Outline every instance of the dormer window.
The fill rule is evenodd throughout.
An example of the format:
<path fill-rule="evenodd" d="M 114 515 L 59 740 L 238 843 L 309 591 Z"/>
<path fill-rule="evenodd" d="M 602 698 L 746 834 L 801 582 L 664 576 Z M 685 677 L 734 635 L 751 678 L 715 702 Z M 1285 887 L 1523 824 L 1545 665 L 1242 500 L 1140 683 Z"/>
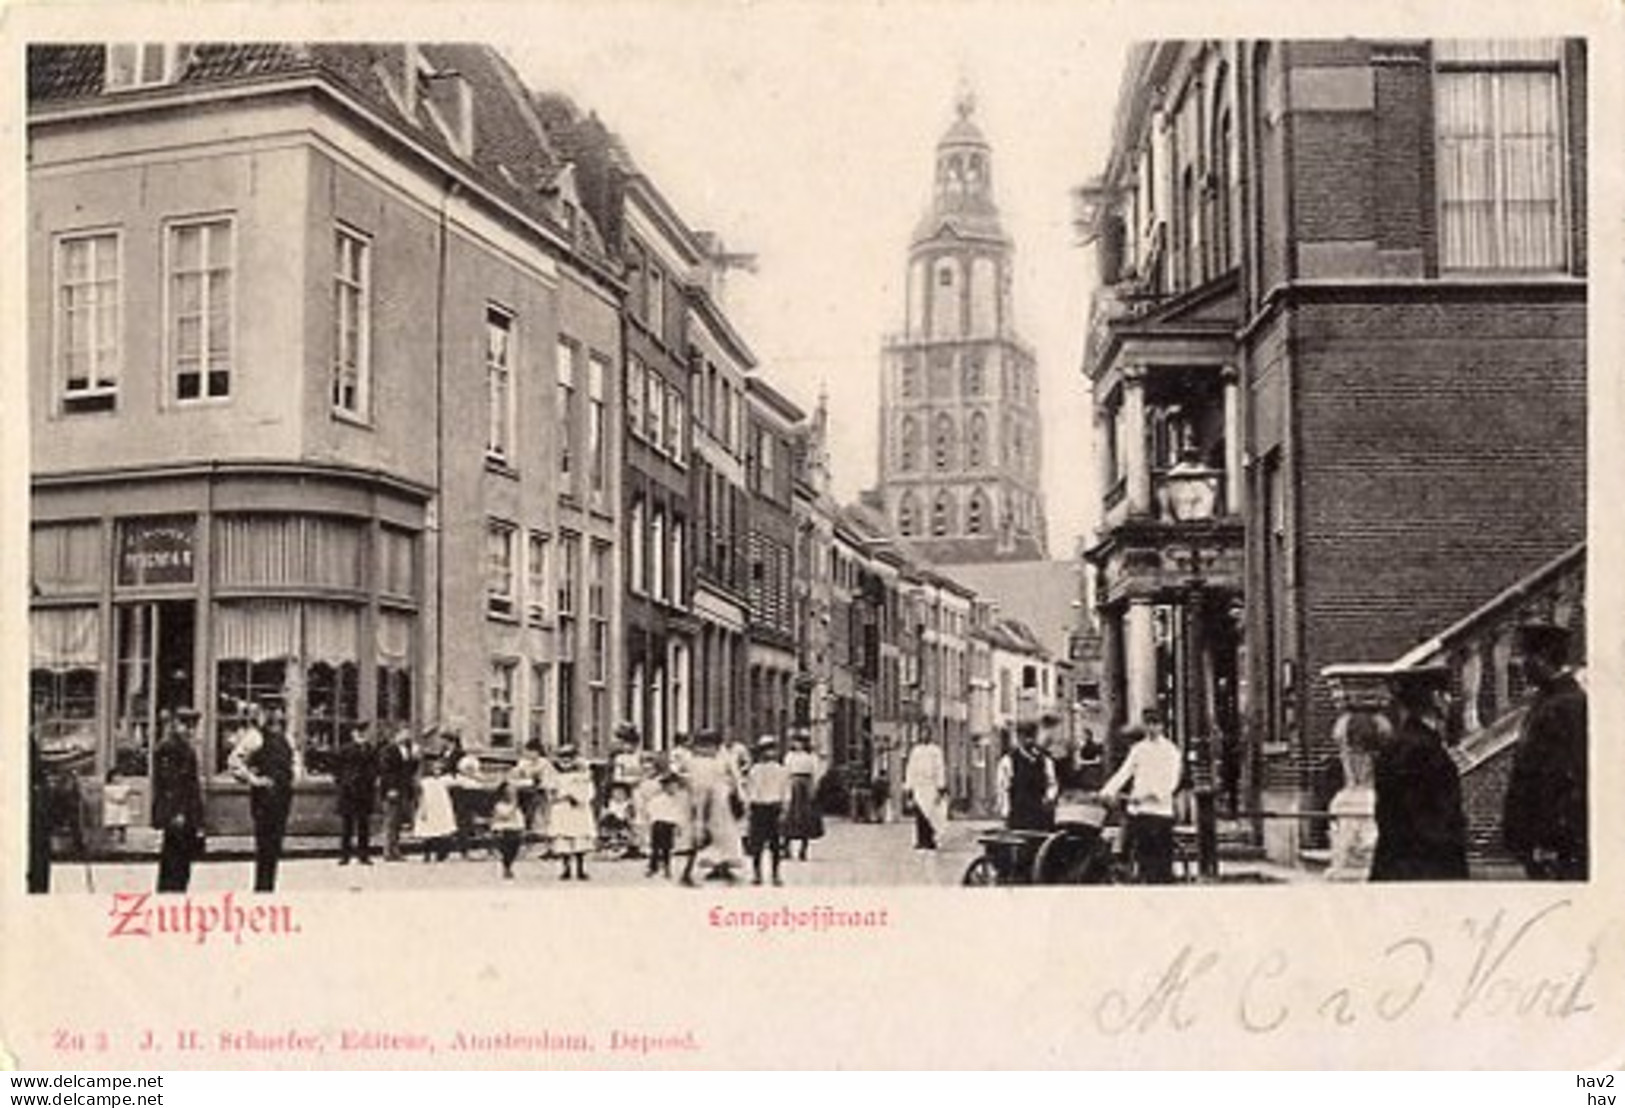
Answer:
<path fill-rule="evenodd" d="M 114 43 L 106 47 L 106 71 L 104 85 L 105 91 L 117 91 L 159 86 L 174 82 L 178 78 L 185 47 L 176 43 Z"/>

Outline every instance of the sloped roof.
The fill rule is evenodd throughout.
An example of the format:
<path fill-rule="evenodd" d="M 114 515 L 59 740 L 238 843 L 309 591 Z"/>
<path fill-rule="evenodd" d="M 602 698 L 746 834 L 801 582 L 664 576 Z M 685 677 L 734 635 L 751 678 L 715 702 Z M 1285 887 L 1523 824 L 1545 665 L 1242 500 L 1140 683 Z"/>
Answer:
<path fill-rule="evenodd" d="M 1054 658 L 1067 658 L 1068 638 L 1078 619 L 1078 610 L 1072 606 L 1081 596 L 1080 565 L 1074 561 L 1048 561 L 957 564 L 950 569 L 957 579 L 997 605 L 997 612 L 1002 621 L 1015 621 L 1030 631 L 1038 644 Z"/>
<path fill-rule="evenodd" d="M 435 121 L 428 96 L 419 97 L 410 116 L 387 82 L 400 79 L 405 57 L 405 43 L 202 43 L 189 46 L 172 83 L 112 94 L 127 102 L 159 103 L 196 88 L 313 74 L 346 92 L 412 142 L 462 166 L 482 186 L 522 212 L 562 232 L 566 230 L 554 187 L 565 161 L 549 140 L 521 81 L 498 51 L 482 44 L 418 44 L 423 59 L 438 73 L 456 73 L 468 82 L 475 107 L 472 149 L 465 158 Z M 104 96 L 106 46 L 38 44 L 27 48 L 27 86 L 31 109 Z M 600 234 L 590 226 L 574 240 L 579 252 L 591 261 L 605 258 Z"/>

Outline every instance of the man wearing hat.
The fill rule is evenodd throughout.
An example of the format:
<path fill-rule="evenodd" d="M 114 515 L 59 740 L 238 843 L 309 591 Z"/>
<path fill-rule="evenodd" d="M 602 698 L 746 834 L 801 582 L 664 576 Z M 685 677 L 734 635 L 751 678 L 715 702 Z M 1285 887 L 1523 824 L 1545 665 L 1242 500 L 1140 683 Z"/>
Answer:
<path fill-rule="evenodd" d="M 1170 885 L 1174 880 L 1174 799 L 1181 783 L 1183 766 L 1180 750 L 1163 732 L 1161 712 L 1153 708 L 1142 711 L 1142 724 L 1126 727 L 1121 736 L 1132 743 L 1122 763 L 1100 789 L 1103 794 L 1114 795 L 1131 786 L 1126 835 L 1140 882 Z"/>
<path fill-rule="evenodd" d="M 1374 761 L 1375 816 L 1377 835 L 1370 874 L 1371 881 L 1459 880 L 1467 878 L 1466 829 L 1459 772 L 1445 748 L 1442 730 L 1446 713 L 1445 703 L 1450 675 L 1447 666 L 1435 665 L 1396 671 L 1391 678 L 1396 723 L 1393 735 L 1377 749 Z"/>
<path fill-rule="evenodd" d="M 1586 697 L 1568 663 L 1570 638 L 1567 630 L 1547 623 L 1531 623 L 1519 628 L 1518 641 L 1525 681 L 1533 691 L 1518 741 L 1504 805 L 1502 837 L 1507 848 L 1522 861 L 1530 879 L 1586 881 L 1589 869 L 1588 802 L 1588 709 Z"/>
<path fill-rule="evenodd" d="M 351 728 L 345 740 L 336 752 L 334 770 L 338 813 L 341 819 L 340 866 L 350 863 L 353 843 L 360 865 L 371 865 L 370 848 L 370 822 L 377 796 L 379 765 L 377 753 L 371 740 L 369 721 L 359 720 Z"/>
<path fill-rule="evenodd" d="M 782 819 L 791 794 L 790 775 L 779 760 L 778 741 L 774 736 L 764 735 L 757 740 L 755 759 L 746 776 L 743 789 L 748 806 L 747 849 L 753 867 L 753 884 L 762 885 L 762 855 L 765 848 L 770 852 L 772 885 L 781 885 L 780 866 L 784 851 L 781 830 Z"/>
<path fill-rule="evenodd" d="M 296 755 L 286 733 L 286 718 L 280 712 L 269 719 L 259 705 L 250 709 L 250 724 L 241 731 L 229 758 L 229 767 L 233 775 L 250 786 L 250 812 L 255 834 L 255 892 L 270 892 L 274 889 L 292 802 Z"/>
<path fill-rule="evenodd" d="M 1040 724 L 1033 719 L 1017 723 L 1017 744 L 1001 758 L 996 771 L 998 796 L 1001 812 L 1011 830 L 1053 830 L 1053 814 L 1059 788 L 1054 759 L 1039 743 Z"/>
<path fill-rule="evenodd" d="M 165 727 L 153 754 L 151 825 L 162 832 L 157 883 L 157 892 L 184 892 L 188 890 L 193 862 L 200 852 L 204 826 L 204 804 L 199 773 L 199 763 L 191 737 L 199 714 L 190 707 L 179 709 Z"/>

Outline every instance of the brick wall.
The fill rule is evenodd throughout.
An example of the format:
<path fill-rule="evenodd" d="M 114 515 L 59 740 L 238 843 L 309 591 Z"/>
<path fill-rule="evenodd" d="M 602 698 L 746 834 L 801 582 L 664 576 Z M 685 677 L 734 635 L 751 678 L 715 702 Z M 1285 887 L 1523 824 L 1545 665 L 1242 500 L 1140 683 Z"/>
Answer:
<path fill-rule="evenodd" d="M 1426 299 L 1311 305 L 1296 312 L 1295 391 L 1299 422 L 1296 454 L 1301 494 L 1299 545 L 1304 607 L 1303 672 L 1312 684 L 1305 729 L 1311 744 L 1330 750 L 1331 706 L 1316 673 L 1331 662 L 1390 661 L 1585 536 L 1585 309 L 1578 290 L 1564 300 L 1532 302 L 1468 290 L 1448 303 L 1441 288 Z"/>

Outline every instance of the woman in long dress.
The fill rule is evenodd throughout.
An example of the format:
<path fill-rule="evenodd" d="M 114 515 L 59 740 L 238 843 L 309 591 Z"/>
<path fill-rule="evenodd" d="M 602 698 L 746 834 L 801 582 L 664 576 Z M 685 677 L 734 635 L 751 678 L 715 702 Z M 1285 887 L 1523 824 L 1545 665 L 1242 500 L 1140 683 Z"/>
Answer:
<path fill-rule="evenodd" d="M 558 751 L 552 799 L 549 809 L 549 826 L 554 854 L 560 858 L 562 865 L 561 880 L 588 880 L 584 865 L 586 854 L 596 847 L 597 824 L 593 808 L 595 791 L 590 769 L 578 759 L 575 746 L 563 746 Z"/>
<path fill-rule="evenodd" d="M 822 817 L 815 803 L 817 781 L 820 775 L 820 761 L 810 749 L 810 738 L 803 733 L 792 737 L 792 750 L 785 756 L 784 767 L 790 777 L 791 791 L 789 804 L 786 812 L 784 837 L 787 845 L 799 842 L 797 857 L 801 860 L 808 860 L 809 841 L 821 838 L 824 832 Z"/>
<path fill-rule="evenodd" d="M 694 842 L 683 875 L 683 883 L 691 884 L 696 861 L 709 866 L 708 878 L 729 881 L 737 879 L 735 871 L 743 865 L 743 846 L 736 808 L 740 802 L 742 782 L 732 760 L 723 754 L 719 735 L 712 730 L 697 737 L 692 755 L 687 764 L 687 779 L 693 806 Z"/>

